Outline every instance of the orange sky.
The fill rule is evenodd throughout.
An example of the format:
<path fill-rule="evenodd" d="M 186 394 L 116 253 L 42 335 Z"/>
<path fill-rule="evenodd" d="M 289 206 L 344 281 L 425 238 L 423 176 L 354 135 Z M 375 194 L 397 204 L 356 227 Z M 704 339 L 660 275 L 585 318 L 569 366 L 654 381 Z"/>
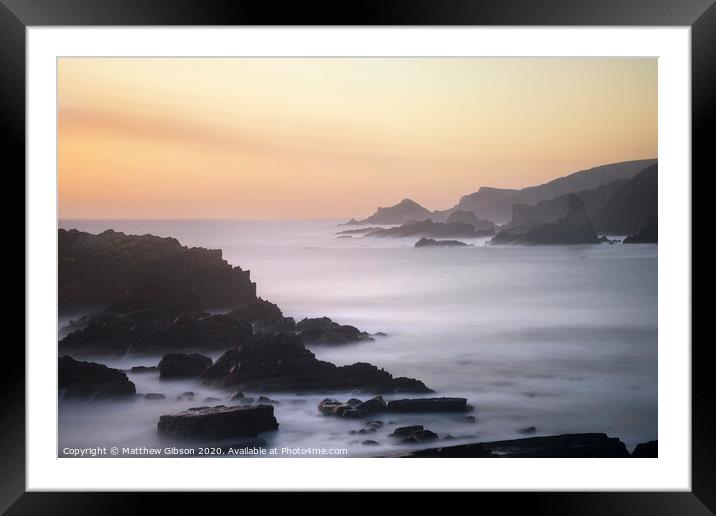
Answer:
<path fill-rule="evenodd" d="M 63 58 L 59 60 L 58 174 L 60 218 L 344 218 L 368 216 L 379 206 L 389 206 L 408 196 L 430 209 L 447 208 L 480 186 L 521 187 L 541 183 L 577 170 L 611 162 L 657 157 L 657 59 L 374 58 L 366 59 L 269 58 L 175 59 Z"/>

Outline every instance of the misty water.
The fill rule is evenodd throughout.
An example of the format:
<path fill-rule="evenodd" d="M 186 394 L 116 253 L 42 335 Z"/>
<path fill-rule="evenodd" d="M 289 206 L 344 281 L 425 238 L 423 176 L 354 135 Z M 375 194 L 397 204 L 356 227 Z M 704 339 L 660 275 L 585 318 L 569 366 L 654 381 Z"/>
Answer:
<path fill-rule="evenodd" d="M 184 245 L 223 249 L 225 260 L 250 270 L 258 295 L 279 305 L 285 315 L 296 318 L 326 316 L 369 332 L 386 332 L 373 342 L 310 349 L 320 358 L 341 365 L 359 361 L 372 363 L 396 375 L 420 379 L 439 396 L 464 396 L 475 408 L 471 422 L 464 415 L 380 415 L 385 424 L 379 431 L 365 435 L 349 433 L 364 428 L 363 422 L 320 416 L 315 405 L 327 395 L 346 401 L 352 393 L 320 393 L 306 397 L 285 393 L 262 393 L 279 402 L 275 409 L 280 430 L 262 436 L 268 447 L 347 448 L 352 456 L 391 453 L 406 448 L 387 436 L 397 426 L 421 424 L 439 434 L 457 437 L 450 444 L 526 437 L 519 430 L 536 426 L 535 436 L 583 432 L 603 432 L 622 439 L 630 450 L 638 443 L 657 439 L 657 245 L 521 246 L 484 246 L 484 239 L 467 248 L 412 248 L 417 238 L 335 238 L 339 221 L 63 221 L 60 226 L 97 233 L 110 228 L 128 233 L 176 237 Z M 159 416 L 202 405 L 227 404 L 232 392 L 207 388 L 194 380 L 160 381 L 157 373 L 129 374 L 139 393 L 163 393 L 167 399 L 100 402 L 60 402 L 59 447 L 120 446 L 167 446 L 156 431 Z M 156 365 L 161 357 L 129 356 L 117 358 L 96 357 L 95 361 L 123 369 L 136 365 Z M 185 390 L 197 393 L 194 401 L 176 399 Z M 376 446 L 360 445 L 366 438 L 380 443 Z M 220 402 L 204 403 L 206 397 L 220 398 Z M 383 396 L 389 400 L 407 396 Z"/>

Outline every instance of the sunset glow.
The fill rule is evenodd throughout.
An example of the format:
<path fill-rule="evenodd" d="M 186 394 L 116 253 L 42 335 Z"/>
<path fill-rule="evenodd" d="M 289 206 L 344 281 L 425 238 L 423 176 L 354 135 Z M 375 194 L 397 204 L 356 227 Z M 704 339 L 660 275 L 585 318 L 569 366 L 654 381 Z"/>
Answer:
<path fill-rule="evenodd" d="M 657 157 L 657 61 L 653 59 L 491 59 L 359 58 L 108 59 L 64 58 L 59 60 L 59 116 L 58 139 L 59 206 L 61 218 L 362 218 L 407 196 L 431 210 L 452 207 L 462 196 L 484 186 L 516 188 L 538 184 L 578 170 L 607 163 Z"/>

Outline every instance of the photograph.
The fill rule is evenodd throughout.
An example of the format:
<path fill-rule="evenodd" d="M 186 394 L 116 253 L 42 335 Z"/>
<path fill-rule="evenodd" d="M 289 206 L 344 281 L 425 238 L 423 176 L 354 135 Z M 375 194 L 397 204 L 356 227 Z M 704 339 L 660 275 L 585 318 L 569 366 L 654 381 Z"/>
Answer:
<path fill-rule="evenodd" d="M 57 363 L 57 458 L 606 458 L 651 459 L 659 457 L 658 350 L 658 253 L 659 58 L 645 57 L 74 57 L 57 57 L 57 343 L 50 334 L 41 353 Z"/>

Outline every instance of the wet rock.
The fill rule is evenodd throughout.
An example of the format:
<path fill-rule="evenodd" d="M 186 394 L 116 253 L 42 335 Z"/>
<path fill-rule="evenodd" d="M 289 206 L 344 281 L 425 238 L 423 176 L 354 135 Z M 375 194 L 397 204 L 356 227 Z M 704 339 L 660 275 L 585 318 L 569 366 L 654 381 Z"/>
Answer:
<path fill-rule="evenodd" d="M 631 456 L 635 458 L 658 458 L 658 440 L 638 444 L 632 453 Z"/>
<path fill-rule="evenodd" d="M 144 373 L 153 373 L 158 371 L 158 368 L 155 366 L 135 366 L 130 369 L 130 372 L 135 374 Z"/>
<path fill-rule="evenodd" d="M 58 360 L 58 388 L 61 396 L 65 398 L 77 398 L 100 399 L 133 396 L 137 393 L 134 383 L 130 381 L 125 373 L 98 363 L 78 361 L 68 356 L 61 356 Z"/>
<path fill-rule="evenodd" d="M 238 347 L 225 352 L 202 376 L 206 384 L 222 387 L 228 387 L 267 392 L 287 391 L 304 392 L 347 390 L 380 393 L 407 392 L 432 392 L 419 380 L 407 378 L 395 378 L 389 373 L 370 364 L 358 363 L 339 367 L 328 362 L 318 360 L 312 352 L 306 349 L 300 337 L 296 335 L 283 333 L 275 335 L 260 334 L 242 339 Z"/>
<path fill-rule="evenodd" d="M 167 397 L 163 394 L 159 393 L 146 393 L 144 396 L 145 399 L 150 400 L 159 400 L 164 399 Z"/>
<path fill-rule="evenodd" d="M 170 353 L 163 356 L 158 366 L 160 374 L 160 378 L 164 379 L 169 378 L 183 378 L 198 377 L 203 373 L 212 365 L 212 361 L 209 357 L 196 353 L 191 354 L 181 353 Z"/>
<path fill-rule="evenodd" d="M 247 407 L 239 406 L 229 407 L 223 406 L 194 408 L 175 414 L 161 416 L 158 425 L 158 434 L 179 439 L 202 439 L 207 440 L 237 437 L 254 437 L 261 433 L 278 429 L 278 425 L 271 405 L 256 405 Z"/>
<path fill-rule="evenodd" d="M 444 397 L 442 398 L 430 398 L 408 399 L 395 400 L 388 402 L 386 410 L 389 412 L 398 413 L 429 412 L 464 412 L 469 410 L 466 398 L 452 398 Z"/>

